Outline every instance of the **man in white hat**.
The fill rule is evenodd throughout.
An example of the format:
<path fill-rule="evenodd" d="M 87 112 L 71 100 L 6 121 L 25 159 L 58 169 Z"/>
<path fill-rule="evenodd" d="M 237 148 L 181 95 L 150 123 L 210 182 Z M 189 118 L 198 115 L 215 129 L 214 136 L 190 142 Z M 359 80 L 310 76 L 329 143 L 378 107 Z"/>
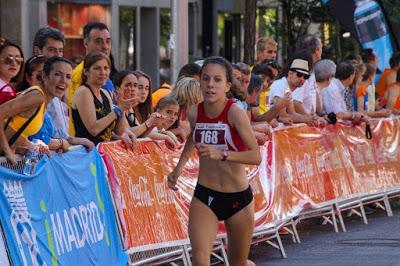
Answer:
<path fill-rule="evenodd" d="M 307 53 L 303 51 L 296 54 L 290 62 L 289 66 L 286 71 L 286 75 L 280 79 L 277 80 L 272 83 L 269 101 L 270 106 L 276 105 L 282 101 L 287 97 L 291 97 L 292 92 L 303 85 L 305 81 L 309 78 L 310 74 L 310 59 Z M 287 107 L 287 108 L 281 110 L 278 117 L 278 121 L 283 121 L 289 118 L 295 123 L 305 123 L 314 125 L 318 123 L 319 118 L 313 115 L 303 114 L 296 113 L 292 99 Z"/>

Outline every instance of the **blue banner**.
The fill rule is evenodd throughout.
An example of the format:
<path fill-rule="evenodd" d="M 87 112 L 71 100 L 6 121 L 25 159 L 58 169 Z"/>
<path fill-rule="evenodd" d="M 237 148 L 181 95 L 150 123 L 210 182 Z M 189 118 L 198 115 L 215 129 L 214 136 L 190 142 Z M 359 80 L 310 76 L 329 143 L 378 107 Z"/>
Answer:
<path fill-rule="evenodd" d="M 122 248 L 119 238 L 113 206 L 107 183 L 104 167 L 97 149 L 89 153 L 82 149 L 66 153 L 60 156 L 55 154 L 49 159 L 45 158 L 38 163 L 35 174 L 31 176 L 19 174 L 0 166 L 0 217 L 13 265 L 126 265 L 127 257 Z"/>

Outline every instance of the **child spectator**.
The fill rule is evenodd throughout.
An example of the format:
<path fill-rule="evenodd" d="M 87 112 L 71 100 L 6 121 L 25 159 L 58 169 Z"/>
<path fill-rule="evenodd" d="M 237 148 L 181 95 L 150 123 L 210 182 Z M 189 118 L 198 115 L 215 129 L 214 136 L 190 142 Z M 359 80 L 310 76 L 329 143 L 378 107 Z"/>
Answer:
<path fill-rule="evenodd" d="M 167 146 L 171 148 L 175 148 L 179 143 L 177 136 L 171 131 L 178 120 L 179 116 L 180 108 L 178 102 L 173 98 L 168 96 L 161 99 L 157 104 L 155 110 L 160 115 L 165 119 L 158 120 L 155 122 L 156 130 L 153 134 L 152 139 L 165 140 Z"/>
<path fill-rule="evenodd" d="M 187 119 L 187 110 L 191 107 L 203 101 L 203 96 L 201 91 L 199 82 L 193 78 L 187 77 L 181 77 L 177 82 L 174 87 L 171 91 L 168 96 L 176 100 L 179 104 L 180 112 L 179 119 L 174 127 L 175 128 L 170 130 L 182 140 L 186 139 L 186 137 L 190 132 L 190 128 L 189 123 Z"/>
<path fill-rule="evenodd" d="M 269 99 L 270 87 L 272 83 L 275 79 L 276 77 L 273 72 L 273 70 L 269 65 L 265 64 L 258 64 L 260 65 L 255 65 L 253 69 L 253 73 L 260 76 L 263 82 L 263 83 L 259 98 L 258 103 L 259 114 L 263 114 L 269 110 L 269 104 L 268 106 Z"/>

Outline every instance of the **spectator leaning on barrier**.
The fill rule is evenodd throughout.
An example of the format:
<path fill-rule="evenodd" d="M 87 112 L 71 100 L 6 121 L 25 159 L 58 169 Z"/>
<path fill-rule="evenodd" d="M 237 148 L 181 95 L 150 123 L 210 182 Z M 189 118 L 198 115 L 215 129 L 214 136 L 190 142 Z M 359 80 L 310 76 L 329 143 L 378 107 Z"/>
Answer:
<path fill-rule="evenodd" d="M 0 38 L 0 104 L 12 99 L 16 96 L 16 91 L 12 84 L 19 83 L 23 76 L 23 66 L 24 62 L 23 53 L 20 47 L 14 43 L 9 40 L 4 38 Z"/>
<path fill-rule="evenodd" d="M 28 137 L 37 133 L 42 126 L 44 119 L 45 110 L 48 103 L 53 97 L 61 97 L 67 88 L 71 80 L 72 72 L 72 66 L 71 62 L 64 58 L 58 57 L 52 57 L 46 61 L 44 66 L 41 86 L 35 86 L 26 90 L 13 99 L 1 105 L 0 106 L 0 139 L 2 151 L 11 164 L 16 164 L 16 159 L 15 152 L 20 152 L 24 149 L 30 148 Z"/>
<path fill-rule="evenodd" d="M 85 146 L 90 151 L 94 146 L 94 144 L 88 140 L 84 138 L 68 137 L 70 136 L 62 137 L 56 134 L 56 129 L 52 116 L 48 113 L 49 105 L 54 102 L 54 99 L 60 99 L 57 97 L 53 97 L 53 99 L 48 103 L 44 118 L 44 121 L 42 126 L 38 132 L 27 139 L 32 140 L 30 141 L 37 139 L 42 140 L 48 146 L 50 150 L 54 150 L 60 152 L 65 152 L 69 150 L 70 145 L 81 145 Z M 36 86 L 42 86 L 42 80 L 44 63 L 46 59 L 44 56 L 40 55 L 38 56 L 34 56 L 29 59 L 25 65 L 25 78 L 21 84 L 19 88 L 23 91 L 31 87 Z M 63 97 L 65 93 L 65 90 L 62 96 Z"/>
<path fill-rule="evenodd" d="M 244 111 L 235 104 L 233 100 L 227 98 L 226 94 L 230 88 L 232 80 L 232 73 L 231 64 L 222 57 L 210 57 L 204 61 L 201 72 L 201 87 L 203 94 L 204 102 L 190 109 L 188 113 L 188 117 L 193 131 L 187 140 L 179 161 L 172 173 L 168 177 L 168 184 L 171 189 L 177 190 L 177 182 L 182 170 L 193 150 L 196 146 L 200 159 L 198 180 L 192 200 L 189 215 L 189 236 L 192 248 L 192 256 L 194 265 L 208 265 L 218 227 L 218 221 L 224 221 L 228 239 L 228 258 L 231 265 L 255 265 L 247 260 L 254 226 L 254 206 L 252 192 L 246 177 L 245 166 L 249 164 L 258 165 L 261 161 L 260 151 L 253 134 L 249 120 Z"/>
<path fill-rule="evenodd" d="M 54 56 L 64 57 L 63 56 L 65 41 L 64 34 L 57 29 L 50 27 L 45 27 L 38 30 L 35 35 L 34 39 L 33 48 L 33 55 L 43 55 L 48 58 Z"/>
<path fill-rule="evenodd" d="M 157 140 L 164 140 L 167 146 L 167 147 L 175 149 L 179 145 L 179 141 L 177 137 L 171 130 L 179 119 L 179 115 L 180 109 L 178 102 L 173 98 L 168 96 L 161 99 L 157 104 L 155 108 L 155 112 L 160 115 L 164 119 L 160 119 L 155 122 L 155 129 L 151 134 L 151 138 Z"/>
<path fill-rule="evenodd" d="M 389 60 L 390 68 L 388 68 L 384 69 L 380 77 L 376 86 L 376 93 L 378 98 L 383 99 L 386 91 L 388 87 L 396 82 L 396 73 L 397 71 L 400 67 L 400 52 L 394 52 Z"/>
<path fill-rule="evenodd" d="M 147 136 L 150 137 L 152 130 L 163 118 L 162 116 L 156 113 L 152 113 L 148 119 L 144 123 L 139 123 L 135 115 L 134 109 L 139 103 L 139 95 L 137 73 L 133 71 L 128 70 L 124 70 L 117 73 L 114 78 L 113 82 L 120 97 L 125 100 L 137 98 L 137 102 L 130 107 L 124 114 L 127 120 L 130 129 L 135 135 L 139 137 L 143 137 Z"/>
<path fill-rule="evenodd" d="M 400 69 L 398 69 L 397 72 L 396 79 L 396 83 L 392 84 L 386 91 L 385 96 L 385 100 L 386 104 L 385 108 L 389 109 L 390 110 L 395 114 L 400 114 Z"/>
<path fill-rule="evenodd" d="M 313 72 L 311 72 L 310 77 L 300 88 L 293 92 L 292 99 L 293 97 L 296 112 L 300 114 L 312 114 L 316 113 L 321 116 L 322 112 L 322 106 L 317 105 L 317 94 L 318 92 L 316 88 L 315 77 Z M 297 50 L 304 51 L 310 55 L 312 59 L 310 70 L 312 69 L 312 65 L 321 60 L 322 50 L 322 45 L 321 41 L 318 37 L 309 34 L 300 39 Z"/>
<path fill-rule="evenodd" d="M 378 76 L 378 75 L 382 74 L 378 68 L 378 58 L 374 52 L 372 48 L 369 48 L 361 50 L 360 54 L 362 59 L 365 64 L 370 64 L 376 69 L 374 81 L 376 81 Z M 369 96 L 368 99 L 368 112 L 374 112 L 376 109 L 376 93 L 375 82 L 372 82 L 367 88 L 367 92 Z"/>
<path fill-rule="evenodd" d="M 150 93 L 152 90 L 152 83 L 151 79 L 149 75 L 141 71 L 135 71 L 136 74 L 138 79 L 138 89 L 139 103 L 138 105 L 134 107 L 134 110 L 135 116 L 139 123 L 144 123 L 150 116 L 152 112 L 152 94 Z"/>
<path fill-rule="evenodd" d="M 389 117 L 391 114 L 391 110 L 387 109 L 383 109 L 376 111 L 368 111 L 368 104 L 369 94 L 367 88 L 373 83 L 375 76 L 376 71 L 375 67 L 370 64 L 365 64 L 365 69 L 366 69 L 361 78 L 361 81 L 358 86 L 353 95 L 354 107 L 355 111 L 357 111 L 367 115 L 370 117 Z"/>
<path fill-rule="evenodd" d="M 271 67 L 267 64 L 259 64 L 254 66 L 252 73 L 253 73 L 260 76 L 263 82 L 263 85 L 258 102 L 258 106 L 259 114 L 263 114 L 269 110 L 269 104 L 268 106 L 270 90 L 270 86 L 277 76 L 277 73 L 275 76 L 273 68 Z"/>
<path fill-rule="evenodd" d="M 265 60 L 270 61 L 276 61 L 277 51 L 277 47 L 278 45 L 276 41 L 270 38 L 266 37 L 259 39 L 256 44 L 256 51 L 257 59 L 256 64 L 260 64 L 264 62 Z"/>
<path fill-rule="evenodd" d="M 109 76 L 110 70 L 110 61 L 106 54 L 100 53 L 94 53 L 86 56 L 84 62 L 83 85 L 80 86 L 74 95 L 72 103 L 72 114 L 74 126 L 76 130 L 76 136 L 86 138 L 90 140 L 97 145 L 98 143 L 115 139 L 121 138 L 127 146 L 132 147 L 136 141 L 133 134 L 126 133 L 127 124 L 126 117 L 122 114 L 133 105 L 137 103 L 138 99 L 136 98 L 125 100 L 118 96 L 115 99 L 116 105 L 113 105 L 110 94 L 106 90 L 102 89 L 102 86 Z"/>
<path fill-rule="evenodd" d="M 269 105 L 272 106 L 279 104 L 282 102 L 290 101 L 289 102 L 284 109 L 283 107 L 279 112 L 279 116 L 277 120 L 284 123 L 290 123 L 291 120 L 295 123 L 299 123 L 316 124 L 318 119 L 318 118 L 312 115 L 304 114 L 300 114 L 295 111 L 293 100 L 287 98 L 291 98 L 292 93 L 303 85 L 305 81 L 309 78 L 310 74 L 310 64 L 308 53 L 304 51 L 298 51 L 293 57 L 290 61 L 285 74 L 281 79 L 277 80 L 272 83 L 269 101 Z"/>
<path fill-rule="evenodd" d="M 90 22 L 84 26 L 83 32 L 83 36 L 84 40 L 83 44 L 86 50 L 86 55 L 96 52 L 100 52 L 105 54 L 110 61 L 111 53 L 111 36 L 108 27 L 104 23 L 96 22 Z M 70 116 L 69 130 L 71 136 L 75 136 L 75 131 L 74 126 L 72 122 L 71 112 L 72 100 L 74 95 L 76 91 L 82 84 L 82 80 L 84 65 L 84 60 L 77 66 L 76 66 L 73 72 L 72 83 L 68 90 L 68 104 Z M 109 77 L 105 82 L 102 86 L 102 88 L 112 93 L 116 90 Z M 111 60 L 110 63 L 110 73 L 111 71 Z"/>
<path fill-rule="evenodd" d="M 355 77 L 355 68 L 350 61 L 345 61 L 338 64 L 336 68 L 335 78 L 331 81 L 329 86 L 321 90 L 321 98 L 323 105 L 324 113 L 328 114 L 332 112 L 335 113 L 338 119 L 349 120 L 355 123 L 364 122 L 368 122 L 367 118 L 358 112 L 353 112 L 347 111 L 344 95 L 345 89 L 352 84 Z"/>
<path fill-rule="evenodd" d="M 314 66 L 314 72 L 317 89 L 318 90 L 317 97 L 316 101 L 322 106 L 323 106 L 323 102 L 322 98 L 325 90 L 329 87 L 335 75 L 336 70 L 336 66 L 334 62 L 332 60 L 325 59 L 318 61 Z M 326 119 L 325 123 L 329 121 L 326 117 Z M 327 100 L 331 100 L 328 98 L 324 99 Z"/>
<path fill-rule="evenodd" d="M 256 138 L 259 145 L 263 145 L 268 139 L 271 129 L 270 125 L 266 122 L 254 122 L 254 118 L 258 116 L 258 107 L 251 107 L 257 100 L 261 91 L 263 84 L 262 79 L 258 75 L 252 74 L 250 82 L 246 99 L 246 102 L 248 106 L 248 110 L 247 111 L 249 119 L 251 122 L 252 128 Z"/>

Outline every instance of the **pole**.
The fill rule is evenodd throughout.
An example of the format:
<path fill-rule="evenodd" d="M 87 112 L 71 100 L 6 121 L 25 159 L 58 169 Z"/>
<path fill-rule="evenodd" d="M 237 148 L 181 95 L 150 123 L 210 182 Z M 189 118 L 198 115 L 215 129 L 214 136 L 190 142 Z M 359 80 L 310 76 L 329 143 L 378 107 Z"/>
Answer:
<path fill-rule="evenodd" d="M 188 63 L 188 0 L 171 0 L 172 27 L 172 33 L 170 37 L 170 47 L 172 54 L 172 78 L 171 82 L 173 83 L 176 81 L 180 69 L 183 65 Z"/>

